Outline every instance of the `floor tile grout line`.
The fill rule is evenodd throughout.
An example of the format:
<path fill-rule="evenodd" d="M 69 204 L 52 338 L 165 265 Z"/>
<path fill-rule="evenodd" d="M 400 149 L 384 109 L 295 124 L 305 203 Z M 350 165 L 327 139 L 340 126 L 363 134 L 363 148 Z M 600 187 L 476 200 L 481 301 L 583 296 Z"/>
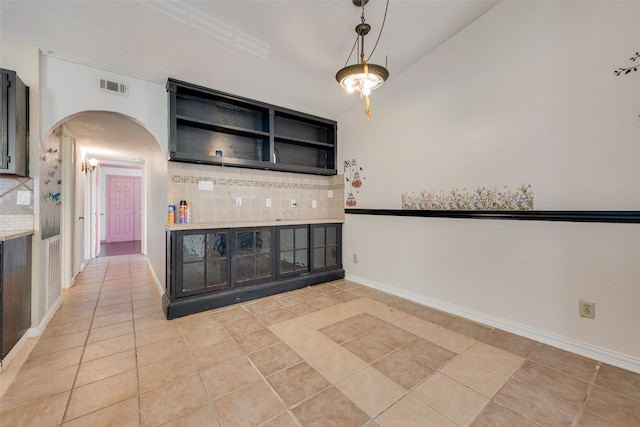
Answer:
<path fill-rule="evenodd" d="M 598 361 L 594 370 L 591 380 L 589 381 L 585 396 L 575 416 L 573 421 L 572 426 L 573 427 L 577 426 L 579 421 L 584 413 L 587 404 L 592 391 L 595 385 L 596 380 L 600 370 L 602 363 Z"/>
<path fill-rule="evenodd" d="M 95 303 L 94 308 L 86 338 L 85 339 L 83 347 L 77 367 L 76 371 L 67 400 L 62 416 L 61 420 L 61 424 L 64 423 L 70 406 L 72 397 L 74 393 L 75 386 L 77 381 L 80 369 L 91 331 L 97 307 L 98 302 L 100 298 L 104 284 L 104 277 L 103 277 L 97 299 Z M 107 271 L 108 267 L 105 271 L 105 277 Z"/>

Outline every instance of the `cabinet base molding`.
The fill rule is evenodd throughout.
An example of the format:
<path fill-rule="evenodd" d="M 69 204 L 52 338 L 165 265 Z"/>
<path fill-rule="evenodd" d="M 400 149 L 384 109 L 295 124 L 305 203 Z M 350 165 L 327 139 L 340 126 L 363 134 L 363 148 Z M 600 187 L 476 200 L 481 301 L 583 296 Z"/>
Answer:
<path fill-rule="evenodd" d="M 343 268 L 330 271 L 308 274 L 256 285 L 240 287 L 226 291 L 187 297 L 172 302 L 166 293 L 162 296 L 162 305 L 167 319 L 173 319 L 213 309 L 244 302 L 323 283 L 342 279 L 346 276 Z"/>

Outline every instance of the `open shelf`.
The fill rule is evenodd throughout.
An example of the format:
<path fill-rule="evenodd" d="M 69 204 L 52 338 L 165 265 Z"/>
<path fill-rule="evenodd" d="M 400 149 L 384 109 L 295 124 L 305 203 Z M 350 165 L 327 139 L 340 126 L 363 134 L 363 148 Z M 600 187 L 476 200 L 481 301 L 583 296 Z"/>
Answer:
<path fill-rule="evenodd" d="M 336 175 L 337 137 L 337 127 L 335 121 L 290 110 L 175 80 L 169 79 L 167 83 L 169 111 L 170 160 L 177 161 L 212 164 L 325 175 Z"/>

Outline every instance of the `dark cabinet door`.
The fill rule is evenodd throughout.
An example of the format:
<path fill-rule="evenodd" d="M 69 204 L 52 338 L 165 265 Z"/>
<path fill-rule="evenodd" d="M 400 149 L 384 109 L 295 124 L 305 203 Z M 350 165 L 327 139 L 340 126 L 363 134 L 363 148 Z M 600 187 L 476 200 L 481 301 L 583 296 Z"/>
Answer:
<path fill-rule="evenodd" d="M 3 359 L 28 330 L 31 325 L 31 257 L 32 251 L 31 236 L 25 236 L 0 243 L 0 298 L 1 308 L 0 313 L 1 319 L 0 324 L 1 334 L 1 354 L 0 359 Z"/>
<path fill-rule="evenodd" d="M 273 257 L 274 249 L 273 228 L 268 227 L 264 228 L 249 228 L 235 229 L 233 235 L 234 241 L 233 250 L 232 273 L 232 283 L 236 287 L 268 281 L 271 281 L 274 277 L 274 264 Z"/>
<path fill-rule="evenodd" d="M 309 272 L 309 227 L 305 225 L 303 226 L 287 226 L 278 228 L 278 251 L 279 255 L 278 270 L 279 277 L 301 274 Z"/>
<path fill-rule="evenodd" d="M 197 231 L 176 232 L 175 267 L 176 276 L 175 291 L 177 298 L 197 294 L 222 290 L 230 288 L 228 245 L 229 230 L 199 230 Z"/>
<path fill-rule="evenodd" d="M 319 225 L 312 225 L 311 228 L 313 265 L 312 266 L 313 271 L 317 271 L 341 268 L 341 228 L 340 224 L 323 224 Z"/>
<path fill-rule="evenodd" d="M 10 70 L 0 69 L 1 84 L 0 127 L 0 174 L 6 174 L 24 176 L 28 176 L 28 88 L 20 79 L 15 72 Z"/>

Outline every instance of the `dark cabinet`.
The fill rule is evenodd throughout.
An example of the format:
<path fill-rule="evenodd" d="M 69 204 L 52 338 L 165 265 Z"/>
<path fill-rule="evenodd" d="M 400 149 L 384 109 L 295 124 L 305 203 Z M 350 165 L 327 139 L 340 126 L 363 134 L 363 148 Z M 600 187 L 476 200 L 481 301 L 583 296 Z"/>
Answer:
<path fill-rule="evenodd" d="M 311 228 L 313 259 L 313 270 L 317 271 L 337 268 L 341 263 L 341 239 L 340 224 L 334 224 L 326 225 L 312 225 Z"/>
<path fill-rule="evenodd" d="M 249 227 L 225 229 L 177 230 L 167 232 L 167 282 L 162 303 L 168 318 L 174 318 L 210 309 L 338 279 L 345 277 L 340 255 L 341 224 L 307 224 L 291 226 Z"/>
<path fill-rule="evenodd" d="M 5 357 L 31 326 L 31 235 L 0 242 L 0 359 L 4 359 Z"/>
<path fill-rule="evenodd" d="M 174 254 L 176 261 L 175 266 L 176 282 L 181 285 L 174 290 L 177 298 L 230 288 L 229 273 L 229 259 L 227 246 L 229 230 L 223 230 L 191 231 L 185 231 L 175 235 L 175 243 Z"/>
<path fill-rule="evenodd" d="M 169 78 L 167 85 L 169 108 L 169 130 L 170 160 L 177 161 L 223 165 L 326 175 L 336 175 L 337 135 L 336 122 L 318 117 L 286 109 L 175 80 Z"/>
<path fill-rule="evenodd" d="M 295 226 L 279 227 L 279 240 L 278 244 L 279 252 L 279 273 L 281 276 L 295 274 L 300 274 L 309 271 L 309 228 L 307 224 L 303 226 Z"/>
<path fill-rule="evenodd" d="M 28 137 L 29 115 L 28 99 L 29 89 L 17 75 L 14 71 L 0 69 L 0 76 L 2 80 L 0 85 L 1 97 L 0 132 L 0 174 L 28 176 Z"/>
<path fill-rule="evenodd" d="M 251 284 L 273 280 L 274 276 L 273 259 L 272 255 L 275 251 L 273 245 L 273 228 L 271 227 L 253 229 L 249 228 L 236 229 L 234 232 L 234 251 L 232 273 L 232 281 L 235 286 L 245 286 Z"/>

